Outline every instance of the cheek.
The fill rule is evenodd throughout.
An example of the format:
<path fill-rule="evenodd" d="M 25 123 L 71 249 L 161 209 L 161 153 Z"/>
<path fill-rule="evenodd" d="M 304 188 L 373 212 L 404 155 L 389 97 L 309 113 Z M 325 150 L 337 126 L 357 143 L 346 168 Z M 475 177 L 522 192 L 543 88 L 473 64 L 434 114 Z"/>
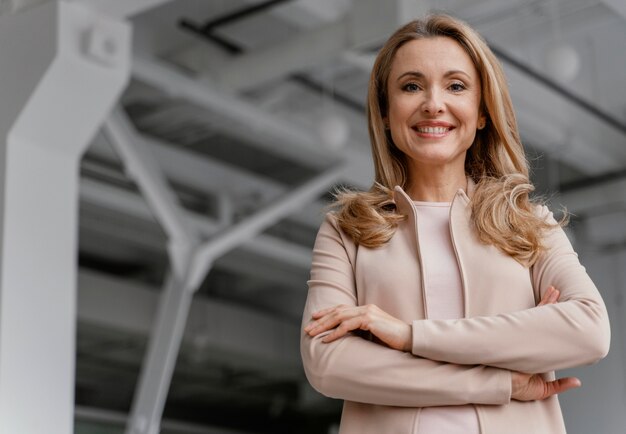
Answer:
<path fill-rule="evenodd" d="M 408 117 L 414 112 L 415 108 L 415 104 L 410 98 L 396 97 L 392 99 L 389 105 L 389 117 L 391 122 L 405 122 Z"/>
<path fill-rule="evenodd" d="M 471 125 L 475 125 L 478 121 L 480 113 L 478 106 L 474 101 L 468 101 L 467 103 L 457 106 L 458 110 L 457 111 L 457 116 L 461 119 L 466 123 Z"/>

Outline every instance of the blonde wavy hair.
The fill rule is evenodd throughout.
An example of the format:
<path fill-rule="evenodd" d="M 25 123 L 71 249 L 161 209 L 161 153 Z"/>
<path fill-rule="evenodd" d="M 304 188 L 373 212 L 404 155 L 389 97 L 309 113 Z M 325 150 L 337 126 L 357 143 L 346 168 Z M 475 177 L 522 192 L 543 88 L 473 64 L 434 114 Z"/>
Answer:
<path fill-rule="evenodd" d="M 393 60 L 398 49 L 409 41 L 425 38 L 446 37 L 453 39 L 466 51 L 478 71 L 481 81 L 481 109 L 487 120 L 485 128 L 478 130 L 474 141 L 466 154 L 465 171 L 477 185 L 471 201 L 471 219 L 480 242 L 495 246 L 524 265 L 531 267 L 543 249 L 541 232 L 553 226 L 537 213 L 529 194 L 535 189 L 529 180 L 529 171 L 504 73 L 499 62 L 482 37 L 464 22 L 446 15 L 439 14 L 412 21 L 398 29 L 387 41 L 377 55 L 369 80 L 367 115 L 370 139 L 375 169 L 375 182 L 368 192 L 341 191 L 336 194 L 337 218 L 339 226 L 358 244 L 367 247 L 380 247 L 391 239 L 399 222 L 407 217 L 397 213 L 393 198 L 392 190 L 397 184 L 406 190 L 409 180 L 407 156 L 395 146 L 383 120 L 387 113 L 388 105 L 387 85 Z"/>

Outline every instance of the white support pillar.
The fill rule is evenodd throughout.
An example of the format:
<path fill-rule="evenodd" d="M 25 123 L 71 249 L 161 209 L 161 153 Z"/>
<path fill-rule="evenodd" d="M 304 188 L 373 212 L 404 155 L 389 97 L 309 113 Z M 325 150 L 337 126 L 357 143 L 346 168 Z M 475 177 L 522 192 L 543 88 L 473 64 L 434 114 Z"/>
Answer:
<path fill-rule="evenodd" d="M 143 361 L 138 383 L 133 400 L 130 416 L 126 428 L 126 434 L 159 434 L 162 415 L 183 336 L 195 288 L 190 287 L 185 280 L 185 276 L 179 276 L 171 272 L 162 290 L 157 313 L 150 336 L 147 351 Z M 185 263 L 190 259 L 185 258 Z"/>
<path fill-rule="evenodd" d="M 61 1 L 45 3 L 16 13 L 0 16 L 0 207 L 0 365 L 0 434 L 72 434 L 73 430 L 76 300 L 77 245 L 78 164 L 82 154 L 108 112 L 126 85 L 130 74 L 130 29 L 127 24 L 101 16 L 85 6 Z"/>
<path fill-rule="evenodd" d="M 162 226 L 168 238 L 168 252 L 170 263 L 170 272 L 160 296 L 158 311 L 150 334 L 148 346 L 142 366 L 126 430 L 126 434 L 159 434 L 161 419 L 190 308 L 195 287 L 190 286 L 187 278 L 189 267 L 197 245 L 201 242 L 200 231 L 196 228 L 187 224 L 184 212 L 180 206 L 153 154 L 134 129 L 126 114 L 118 107 L 105 122 L 104 131 L 118 152 L 129 175 L 134 178 L 155 216 Z"/>

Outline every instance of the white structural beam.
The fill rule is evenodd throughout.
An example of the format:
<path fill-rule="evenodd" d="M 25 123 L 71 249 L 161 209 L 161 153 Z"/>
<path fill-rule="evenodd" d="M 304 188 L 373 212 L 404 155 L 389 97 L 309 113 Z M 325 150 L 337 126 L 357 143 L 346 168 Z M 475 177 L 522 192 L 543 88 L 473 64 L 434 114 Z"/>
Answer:
<path fill-rule="evenodd" d="M 73 1 L 83 3 L 103 13 L 119 18 L 124 18 L 132 16 L 164 4 L 176 0 L 70 0 Z"/>
<path fill-rule="evenodd" d="M 294 160 L 310 166 L 314 165 L 319 168 L 323 168 L 336 161 L 338 157 L 329 152 L 320 136 L 290 123 L 284 122 L 253 106 L 229 95 L 218 91 L 208 83 L 204 83 L 187 76 L 155 59 L 142 58 L 136 57 L 133 61 L 133 75 L 139 79 L 160 89 L 210 110 L 223 119 L 223 122 L 216 122 L 215 126 L 224 133 L 253 143 L 260 147 L 265 147 L 270 151 L 281 146 L 283 155 L 287 155 Z"/>
<path fill-rule="evenodd" d="M 152 221 L 152 213 L 141 197 L 134 193 L 96 181 L 82 178 L 80 186 L 80 198 L 84 202 L 148 221 Z M 299 268 L 306 269 L 310 268 L 311 256 L 310 249 L 267 234 L 259 234 L 247 240 L 239 247 L 243 250 Z M 207 217 L 185 211 L 185 220 L 200 231 L 203 237 L 208 238 L 215 235 L 221 227 L 217 222 Z"/>
<path fill-rule="evenodd" d="M 193 230 L 186 226 L 183 212 L 174 193 L 170 188 L 167 180 L 160 167 L 158 162 L 149 146 L 135 131 L 123 110 L 118 106 L 112 112 L 104 124 L 103 132 L 110 137 L 110 142 L 115 146 L 121 157 L 127 173 L 130 177 L 135 179 L 143 195 L 150 206 L 154 211 L 155 218 L 159 221 L 170 240 L 191 243 L 195 242 L 197 237 Z"/>
<path fill-rule="evenodd" d="M 260 203 L 267 203 L 278 198 L 288 190 L 287 186 L 271 179 L 221 162 L 208 156 L 201 156 L 180 146 L 162 141 L 146 135 L 138 134 L 140 140 L 149 146 L 163 172 L 171 182 L 177 183 L 211 195 L 226 194 L 236 208 L 242 203 L 246 205 L 252 196 Z M 304 224 L 315 227 L 319 226 L 322 216 L 321 211 L 326 204 L 319 202 L 305 205 L 299 212 L 294 213 L 293 217 Z M 98 135 L 86 155 L 113 162 L 116 158 L 104 135 Z"/>
<path fill-rule="evenodd" d="M 401 24 L 428 11 L 429 6 L 427 1 L 399 0 L 387 1 L 382 8 L 379 0 L 361 0 L 353 3 L 352 9 L 342 18 L 329 24 L 301 33 L 278 44 L 233 58 L 223 63 L 209 72 L 209 77 L 225 89 L 243 90 L 284 76 L 296 71 L 300 71 L 322 64 L 348 50 L 363 47 L 367 47 L 382 42 Z"/>
<path fill-rule="evenodd" d="M 303 185 L 296 188 L 274 203 L 246 219 L 234 225 L 227 231 L 217 236 L 199 248 L 193 260 L 193 264 L 190 270 L 190 278 L 194 285 L 199 285 L 206 274 L 204 270 L 206 263 L 210 263 L 219 257 L 253 237 L 265 229 L 306 204 L 314 200 L 334 184 L 343 172 L 343 167 L 336 167 L 320 174 Z"/>
<path fill-rule="evenodd" d="M 142 366 L 131 409 L 131 413 L 126 430 L 126 434 L 159 434 L 162 415 L 169 388 L 191 304 L 193 293 L 187 283 L 184 275 L 178 275 L 173 269 L 169 275 L 159 297 L 158 309 L 150 335 L 147 349 Z M 189 257 L 185 257 L 185 263 L 189 262 Z"/>
<path fill-rule="evenodd" d="M 314 168 L 322 170 L 339 161 L 346 161 L 343 178 L 358 187 L 369 187 L 373 181 L 373 165 L 371 157 L 361 144 L 349 143 L 342 152 L 335 153 L 328 150 L 319 134 L 285 120 L 276 117 L 237 97 L 219 92 L 210 83 L 202 82 L 184 75 L 179 71 L 155 59 L 135 58 L 133 62 L 133 75 L 138 79 L 205 108 L 222 117 L 223 122 L 217 122 L 216 127 L 221 128 L 223 133 L 233 137 L 239 137 L 259 147 Z"/>
<path fill-rule="evenodd" d="M 78 168 L 79 159 L 103 120 L 125 86 L 129 77 L 130 29 L 127 24 L 97 14 L 85 6 L 61 1 L 46 3 L 0 17 L 0 150 L 0 181 L 2 185 L 0 200 L 0 239 L 2 251 L 0 264 L 0 433 L 71 434 L 73 429 L 76 292 Z"/>

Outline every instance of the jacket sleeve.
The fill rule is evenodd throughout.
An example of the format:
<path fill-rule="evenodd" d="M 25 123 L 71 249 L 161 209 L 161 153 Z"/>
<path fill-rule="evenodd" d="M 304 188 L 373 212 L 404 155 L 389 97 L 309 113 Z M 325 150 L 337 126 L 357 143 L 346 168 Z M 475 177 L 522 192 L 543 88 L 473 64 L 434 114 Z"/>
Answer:
<path fill-rule="evenodd" d="M 351 333 L 329 344 L 320 341 L 329 331 L 313 338 L 301 331 L 301 353 L 306 376 L 313 387 L 326 396 L 353 401 L 382 405 L 416 407 L 469 404 L 505 404 L 510 401 L 511 387 L 511 371 L 485 366 L 463 366 L 430 360 L 392 349 Z M 303 317 L 303 326 L 309 323 L 313 312 L 340 304 L 357 305 L 355 281 L 348 250 L 355 254 L 354 244 L 337 227 L 333 217 L 329 215 L 318 233 L 314 249 L 308 295 Z"/>
<path fill-rule="evenodd" d="M 549 222 L 556 225 L 546 233 L 544 240 L 546 250 L 531 269 L 532 283 L 542 296 L 551 284 L 561 292 L 558 303 L 495 316 L 467 318 L 456 320 L 426 320 L 413 322 L 413 354 L 435 360 L 465 364 L 481 364 L 529 373 L 538 373 L 594 363 L 608 354 L 610 342 L 610 328 L 606 308 L 598 291 L 580 262 L 564 232 L 557 224 L 548 208 L 543 207 L 541 213 Z"/>

